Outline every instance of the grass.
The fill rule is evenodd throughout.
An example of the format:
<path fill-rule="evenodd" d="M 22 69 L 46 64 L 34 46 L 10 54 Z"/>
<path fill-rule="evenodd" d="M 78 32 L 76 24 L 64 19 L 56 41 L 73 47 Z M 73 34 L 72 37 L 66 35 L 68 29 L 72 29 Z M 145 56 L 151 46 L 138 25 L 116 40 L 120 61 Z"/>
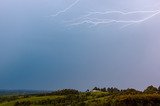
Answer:
<path fill-rule="evenodd" d="M 148 101 L 148 103 L 156 102 L 160 103 L 160 94 L 152 93 L 154 94 L 147 94 L 143 93 L 139 94 L 113 94 L 106 92 L 87 92 L 83 93 L 70 95 L 72 97 L 71 98 L 73 99 L 67 99 L 67 98 L 69 95 L 56 96 L 58 95 L 42 96 L 30 96 L 26 98 L 20 97 L 19 99 L 8 102 L 1 103 L 0 106 L 14 106 L 14 105 L 17 101 L 20 102 L 28 102 L 26 101 L 34 102 L 41 101 L 49 99 L 52 100 L 56 100 L 60 98 L 60 99 L 65 100 L 70 103 L 72 103 L 69 101 L 73 101 L 76 105 L 77 104 L 81 102 L 83 102 L 89 106 L 96 106 L 98 105 L 96 104 L 101 104 L 97 106 L 105 106 L 103 104 L 109 103 L 114 104 L 120 103 L 117 105 L 113 105 L 116 106 L 124 106 L 123 103 L 125 103 L 127 99 L 128 100 L 131 102 L 136 101 L 136 103 L 141 103 L 143 101 Z M 87 98 L 82 101 L 79 101 L 77 98 L 77 96 L 81 98 L 85 97 Z M 43 105 L 29 105 L 32 106 L 45 106 Z M 47 106 L 54 106 L 52 105 L 44 105 Z M 151 106 L 156 106 L 154 105 L 152 105 L 148 104 Z M 155 105 L 158 106 L 160 106 L 160 105 Z M 111 106 L 110 104 L 109 106 Z M 142 106 L 144 106 L 143 104 Z M 120 104 L 122 105 L 119 105 Z"/>
<path fill-rule="evenodd" d="M 29 101 L 33 102 L 36 101 L 44 100 L 49 99 L 64 98 L 67 96 L 59 96 L 53 95 L 51 96 L 33 96 L 26 98 L 20 98 L 20 99 L 8 102 L 1 103 L 0 106 L 14 106 L 14 105 L 18 100 L 18 102 Z M 87 101 L 84 101 L 87 103 L 95 99 L 100 99 L 109 94 L 110 93 L 104 92 L 91 92 L 89 96 L 87 96 Z M 87 93 L 85 93 L 80 94 L 83 95 Z M 37 105 L 33 105 L 31 106 L 35 106 Z"/>
<path fill-rule="evenodd" d="M 24 98 L 16 100 L 9 102 L 5 102 L 0 104 L 0 106 L 14 106 L 14 105 L 18 100 L 19 102 L 26 101 L 32 101 L 30 102 L 35 101 L 37 101 L 49 99 L 63 98 L 65 97 L 63 96 L 57 96 L 53 95 L 55 96 L 40 96 L 42 97 L 33 96 L 28 98 Z"/>

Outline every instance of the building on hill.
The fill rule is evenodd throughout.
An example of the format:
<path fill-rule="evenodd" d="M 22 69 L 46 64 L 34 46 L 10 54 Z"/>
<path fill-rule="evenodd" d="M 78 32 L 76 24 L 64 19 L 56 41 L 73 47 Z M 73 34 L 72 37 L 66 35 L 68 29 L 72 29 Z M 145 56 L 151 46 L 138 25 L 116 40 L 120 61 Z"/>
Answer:
<path fill-rule="evenodd" d="M 100 90 L 91 90 L 91 92 L 100 92 Z"/>

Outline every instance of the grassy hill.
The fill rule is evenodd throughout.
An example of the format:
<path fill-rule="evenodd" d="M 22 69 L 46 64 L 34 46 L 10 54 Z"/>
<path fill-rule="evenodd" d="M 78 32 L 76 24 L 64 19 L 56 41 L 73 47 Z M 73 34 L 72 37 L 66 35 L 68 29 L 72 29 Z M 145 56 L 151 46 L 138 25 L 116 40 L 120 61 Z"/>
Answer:
<path fill-rule="evenodd" d="M 118 90 L 113 88 L 111 89 L 107 89 L 106 91 L 102 91 L 102 89 L 97 90 L 93 91 L 82 92 L 75 90 L 71 89 L 67 89 L 56 91 L 49 93 L 43 94 L 45 93 L 34 94 L 30 95 L 26 95 L 8 96 L 1 96 L 0 99 L 0 106 L 160 106 L 160 91 L 159 93 L 158 89 L 152 89 L 153 87 L 149 88 L 148 88 L 142 92 L 143 91 L 139 91 L 132 89 L 121 90 L 117 91 Z"/>

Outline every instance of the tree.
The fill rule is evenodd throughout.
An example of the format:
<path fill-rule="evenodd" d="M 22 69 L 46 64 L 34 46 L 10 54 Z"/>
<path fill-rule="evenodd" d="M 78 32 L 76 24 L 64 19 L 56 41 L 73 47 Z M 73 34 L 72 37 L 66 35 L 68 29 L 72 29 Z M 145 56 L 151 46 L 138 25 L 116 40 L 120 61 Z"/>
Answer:
<path fill-rule="evenodd" d="M 101 88 L 102 93 L 103 92 L 106 92 L 106 88 L 104 87 L 105 88 Z"/>
<path fill-rule="evenodd" d="M 96 87 L 94 87 L 93 90 L 100 90 L 100 88 Z"/>
<path fill-rule="evenodd" d="M 158 91 L 159 90 L 155 87 L 151 85 L 152 86 L 148 86 L 144 91 L 144 93 L 157 93 Z"/>
<path fill-rule="evenodd" d="M 132 88 L 129 88 L 125 90 L 121 90 L 121 93 L 126 94 L 138 94 L 142 92 Z"/>
<path fill-rule="evenodd" d="M 111 93 L 118 93 L 120 90 L 119 89 L 115 87 L 110 87 L 112 88 L 107 88 L 107 91 Z"/>
<path fill-rule="evenodd" d="M 54 95 L 64 95 L 75 94 L 79 94 L 79 91 L 74 89 L 65 89 L 61 90 L 55 91 L 50 94 Z"/>
<path fill-rule="evenodd" d="M 160 93 L 160 87 L 159 85 L 158 90 Z"/>
<path fill-rule="evenodd" d="M 89 89 L 87 89 L 86 92 L 89 92 Z"/>

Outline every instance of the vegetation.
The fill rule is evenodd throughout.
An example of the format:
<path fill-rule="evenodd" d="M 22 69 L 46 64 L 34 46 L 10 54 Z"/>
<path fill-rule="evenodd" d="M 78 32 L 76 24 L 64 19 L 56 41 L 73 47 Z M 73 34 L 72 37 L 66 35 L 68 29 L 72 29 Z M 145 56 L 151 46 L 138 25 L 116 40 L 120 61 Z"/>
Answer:
<path fill-rule="evenodd" d="M 60 90 L 52 92 L 47 93 L 31 94 L 24 95 L 4 96 L 0 96 L 0 106 L 160 106 L 160 87 L 157 88 L 153 86 L 149 86 L 143 91 L 139 91 L 132 88 L 125 89 L 123 90 L 118 90 L 120 89 L 114 87 L 108 88 L 100 88 L 96 87 L 92 89 L 94 90 L 88 90 L 85 92 L 81 92 L 77 90 L 72 89 L 68 89 Z"/>

